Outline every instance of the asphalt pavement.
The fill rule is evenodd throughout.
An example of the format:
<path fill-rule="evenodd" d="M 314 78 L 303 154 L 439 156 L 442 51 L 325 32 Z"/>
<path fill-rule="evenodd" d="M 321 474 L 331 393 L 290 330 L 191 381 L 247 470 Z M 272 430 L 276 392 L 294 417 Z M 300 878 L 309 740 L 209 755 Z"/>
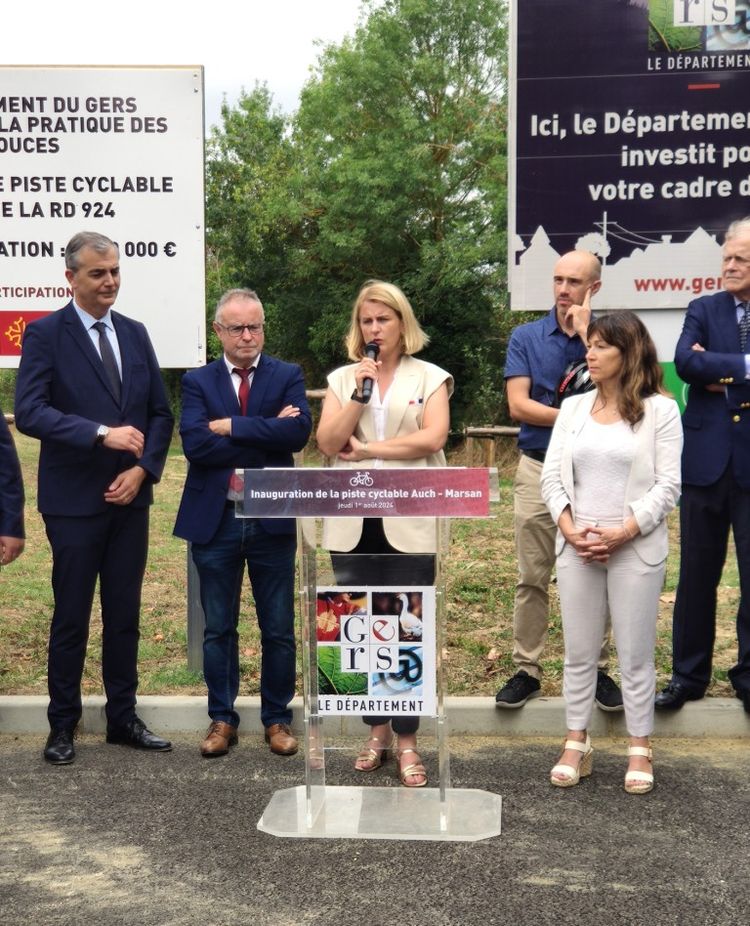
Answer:
<path fill-rule="evenodd" d="M 560 738 L 459 735 L 451 739 L 453 787 L 487 790 L 502 795 L 502 834 L 479 842 L 432 842 L 343 839 L 278 838 L 255 828 L 274 792 L 304 783 L 303 756 L 274 757 L 251 730 L 227 758 L 204 760 L 198 751 L 199 734 L 173 734 L 174 752 L 153 755 L 105 743 L 100 732 L 79 736 L 75 764 L 51 767 L 42 760 L 43 732 L 0 733 L 0 908 L 3 923 L 45 926 L 361 926 L 384 922 L 398 926 L 541 926 L 573 923 L 633 926 L 746 926 L 750 914 L 750 740 L 745 736 L 701 739 L 663 738 L 655 743 L 656 788 L 647 796 L 630 796 L 621 789 L 626 762 L 624 738 L 597 738 L 593 776 L 574 789 L 555 789 L 547 781 L 560 747 Z M 359 738 L 328 758 L 328 783 L 347 786 L 367 784 L 399 788 L 392 761 L 367 777 L 352 771 Z M 437 759 L 426 736 L 425 757 L 434 784 Z"/>

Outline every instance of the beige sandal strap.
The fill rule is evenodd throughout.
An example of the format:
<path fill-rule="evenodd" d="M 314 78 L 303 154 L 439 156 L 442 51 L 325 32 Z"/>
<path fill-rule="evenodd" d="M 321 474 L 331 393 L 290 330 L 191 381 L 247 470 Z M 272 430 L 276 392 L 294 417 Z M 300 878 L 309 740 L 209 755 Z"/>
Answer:
<path fill-rule="evenodd" d="M 652 760 L 652 750 L 650 747 L 632 746 L 628 748 L 628 757 L 637 756 L 647 758 L 648 760 Z"/>
<path fill-rule="evenodd" d="M 625 778 L 626 782 L 639 782 L 652 783 L 654 782 L 654 778 L 653 774 L 636 770 L 626 772 Z"/>
<path fill-rule="evenodd" d="M 581 753 L 587 753 L 591 748 L 590 742 L 587 740 L 583 742 L 571 740 L 566 740 L 564 746 L 564 750 L 570 750 L 577 751 Z"/>
<path fill-rule="evenodd" d="M 566 780 L 574 779 L 579 774 L 579 770 L 571 766 L 564 764 L 557 764 L 552 769 L 550 775 L 557 778 L 560 775 L 564 775 Z"/>

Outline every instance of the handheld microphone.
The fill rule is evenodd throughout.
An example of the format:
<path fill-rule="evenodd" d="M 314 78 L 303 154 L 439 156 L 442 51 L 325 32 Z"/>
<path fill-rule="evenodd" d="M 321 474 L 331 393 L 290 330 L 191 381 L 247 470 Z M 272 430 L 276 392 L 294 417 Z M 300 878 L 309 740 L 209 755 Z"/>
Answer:
<path fill-rule="evenodd" d="M 362 399 L 364 404 L 368 403 L 371 399 L 374 381 L 370 376 L 363 380 L 362 391 Z M 377 360 L 380 350 L 379 345 L 375 342 L 369 342 L 365 348 L 365 356 L 373 360 Z"/>

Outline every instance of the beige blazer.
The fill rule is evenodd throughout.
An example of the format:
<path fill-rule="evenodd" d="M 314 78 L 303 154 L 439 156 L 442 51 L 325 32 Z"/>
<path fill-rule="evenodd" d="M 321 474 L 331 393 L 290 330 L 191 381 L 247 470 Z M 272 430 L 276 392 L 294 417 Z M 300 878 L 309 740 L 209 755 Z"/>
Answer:
<path fill-rule="evenodd" d="M 632 541 L 635 552 L 647 565 L 657 565 L 666 558 L 668 551 L 668 536 L 666 516 L 676 505 L 681 489 L 681 456 L 683 437 L 679 409 L 675 401 L 662 395 L 652 395 L 644 401 L 644 416 L 633 428 L 636 439 L 635 452 L 626 487 L 623 520 L 633 514 L 641 532 Z M 541 477 L 541 493 L 553 519 L 556 524 L 568 504 L 575 520 L 575 486 L 573 468 L 573 449 L 576 438 L 590 413 L 597 395 L 596 390 L 564 400 L 554 426 Z M 555 553 L 560 554 L 566 542 L 558 529 Z"/>
<path fill-rule="evenodd" d="M 385 433 L 386 438 L 411 434 L 421 429 L 424 409 L 428 398 L 445 382 L 450 396 L 453 391 L 453 380 L 449 373 L 433 364 L 405 355 L 401 359 L 393 382 L 390 388 Z M 434 552 L 436 548 L 435 518 L 383 518 L 385 537 L 393 547 L 403 552 Z M 362 518 L 329 518 L 324 520 L 323 535 L 323 548 L 345 552 L 352 550 L 357 544 L 362 534 Z M 334 370 L 328 377 L 329 386 L 342 405 L 348 401 L 356 386 L 355 375 L 356 363 Z M 382 467 L 398 468 L 446 465 L 444 452 L 440 452 L 426 457 L 408 460 L 382 460 Z M 360 440 L 375 441 L 377 437 L 371 407 L 365 406 L 354 435 Z M 336 458 L 332 466 L 356 469 L 368 468 L 366 463 L 348 462 Z"/>

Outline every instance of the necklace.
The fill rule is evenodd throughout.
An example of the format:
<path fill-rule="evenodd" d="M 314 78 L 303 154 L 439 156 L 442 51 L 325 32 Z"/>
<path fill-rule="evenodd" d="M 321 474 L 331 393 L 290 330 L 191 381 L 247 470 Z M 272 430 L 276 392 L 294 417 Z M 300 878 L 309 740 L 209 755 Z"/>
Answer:
<path fill-rule="evenodd" d="M 617 406 L 609 406 L 606 399 L 598 408 L 595 401 L 590 414 L 593 416 L 601 414 L 610 417 L 616 416 L 619 417 L 619 410 Z M 600 401 L 598 397 L 596 402 Z"/>

